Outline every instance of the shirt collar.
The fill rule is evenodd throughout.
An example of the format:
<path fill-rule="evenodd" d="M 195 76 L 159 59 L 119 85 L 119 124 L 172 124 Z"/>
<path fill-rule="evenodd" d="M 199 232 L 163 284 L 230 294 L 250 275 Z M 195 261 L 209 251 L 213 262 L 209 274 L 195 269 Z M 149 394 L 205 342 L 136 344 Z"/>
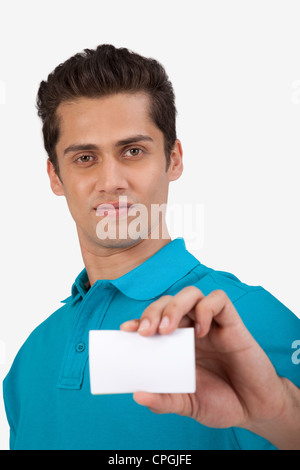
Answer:
<path fill-rule="evenodd" d="M 98 280 L 93 287 L 104 282 L 114 286 L 126 296 L 138 300 L 147 300 L 152 299 L 162 294 L 176 282 L 190 272 L 199 262 L 194 256 L 187 251 L 183 238 L 176 238 L 170 242 L 141 264 L 121 277 L 114 280 Z M 62 303 L 73 300 L 75 296 L 79 296 L 84 297 L 88 290 L 88 277 L 85 267 L 77 277 L 72 287 L 72 295 Z"/>

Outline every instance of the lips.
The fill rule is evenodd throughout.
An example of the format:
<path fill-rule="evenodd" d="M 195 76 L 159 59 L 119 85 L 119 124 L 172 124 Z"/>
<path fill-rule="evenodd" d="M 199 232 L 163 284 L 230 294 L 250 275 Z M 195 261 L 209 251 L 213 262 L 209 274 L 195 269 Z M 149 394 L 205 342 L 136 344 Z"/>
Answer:
<path fill-rule="evenodd" d="M 112 215 L 116 215 L 127 214 L 128 210 L 132 205 L 133 204 L 128 202 L 120 200 L 122 201 L 117 201 L 105 202 L 101 203 L 94 208 L 94 210 L 96 210 L 97 215 L 103 216 Z"/>
<path fill-rule="evenodd" d="M 122 203 L 122 201 L 113 201 L 111 202 L 107 202 L 101 203 L 94 208 L 95 210 L 99 209 L 106 210 L 112 210 L 112 205 L 114 209 L 121 209 L 128 208 L 133 204 L 131 203 Z"/>

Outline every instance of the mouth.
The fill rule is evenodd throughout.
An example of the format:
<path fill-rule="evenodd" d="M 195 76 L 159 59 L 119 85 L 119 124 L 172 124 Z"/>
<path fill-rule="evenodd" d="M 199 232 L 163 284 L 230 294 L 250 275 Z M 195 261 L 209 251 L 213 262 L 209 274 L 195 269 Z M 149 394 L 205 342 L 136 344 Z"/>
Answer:
<path fill-rule="evenodd" d="M 134 204 L 127 202 L 125 202 L 121 200 L 122 201 L 117 201 L 105 202 L 100 204 L 93 208 L 96 212 L 96 215 L 101 216 L 110 216 L 119 217 L 123 215 L 127 215 L 129 210 L 129 208 Z"/>

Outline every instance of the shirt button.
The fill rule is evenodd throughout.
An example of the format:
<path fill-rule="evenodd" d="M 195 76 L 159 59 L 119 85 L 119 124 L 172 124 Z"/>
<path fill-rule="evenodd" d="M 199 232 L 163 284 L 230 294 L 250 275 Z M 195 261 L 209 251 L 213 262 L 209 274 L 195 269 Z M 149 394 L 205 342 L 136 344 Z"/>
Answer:
<path fill-rule="evenodd" d="M 77 352 L 83 352 L 85 348 L 85 344 L 83 343 L 78 343 L 75 348 Z"/>

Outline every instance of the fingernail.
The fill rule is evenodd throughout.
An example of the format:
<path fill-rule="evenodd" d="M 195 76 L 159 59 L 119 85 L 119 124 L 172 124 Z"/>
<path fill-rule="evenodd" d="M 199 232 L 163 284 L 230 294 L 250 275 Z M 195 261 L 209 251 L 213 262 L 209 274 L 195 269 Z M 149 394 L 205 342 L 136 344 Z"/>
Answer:
<path fill-rule="evenodd" d="M 127 321 L 120 325 L 120 328 L 123 329 L 128 329 L 136 327 L 137 325 L 138 320 L 130 320 L 128 321 Z"/>
<path fill-rule="evenodd" d="M 197 337 L 200 333 L 200 324 L 196 323 L 195 328 L 195 330 Z"/>
<path fill-rule="evenodd" d="M 169 326 L 170 322 L 168 317 L 166 316 L 164 316 L 159 326 L 159 328 L 165 328 Z"/>
<path fill-rule="evenodd" d="M 147 319 L 143 319 L 140 324 L 139 329 L 138 327 L 138 331 L 142 331 L 148 329 L 150 326 L 150 321 Z"/>

